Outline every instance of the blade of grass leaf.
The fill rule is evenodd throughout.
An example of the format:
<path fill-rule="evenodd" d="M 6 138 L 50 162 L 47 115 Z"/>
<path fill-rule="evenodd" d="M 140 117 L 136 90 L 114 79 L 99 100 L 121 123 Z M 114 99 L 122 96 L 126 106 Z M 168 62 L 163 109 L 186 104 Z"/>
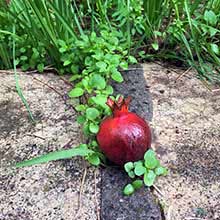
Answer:
<path fill-rule="evenodd" d="M 195 44 L 195 48 L 196 52 L 199 62 L 201 62 L 201 58 L 199 52 L 197 42 L 194 31 L 191 18 L 188 6 L 187 0 L 185 0 L 184 3 L 185 8 L 189 24 L 192 36 Z"/>
<path fill-rule="evenodd" d="M 54 11 L 56 15 L 61 22 L 64 26 L 66 29 L 71 35 L 74 39 L 78 39 L 77 38 L 73 30 L 73 29 L 69 24 L 65 18 L 61 15 L 59 11 L 52 3 L 48 2 L 48 4 Z M 81 29 L 81 25 L 80 28 L 80 30 L 83 32 Z"/>
<path fill-rule="evenodd" d="M 0 33 L 10 35 L 15 38 L 19 39 L 23 39 L 21 37 L 15 34 L 8 31 L 2 30 L 0 30 Z"/>
<path fill-rule="evenodd" d="M 95 152 L 89 149 L 82 149 L 78 147 L 77 147 L 70 149 L 66 150 L 62 150 L 53 152 L 37 157 L 30 160 L 23 161 L 16 164 L 16 168 L 22 168 L 20 167 L 30 166 L 38 164 L 40 164 L 56 160 L 71 158 L 75 156 L 87 156 L 90 154 L 94 153 Z"/>
<path fill-rule="evenodd" d="M 75 0 L 73 0 L 74 6 L 76 10 L 78 16 L 82 25 L 84 26 L 84 22 L 80 12 L 77 5 Z"/>
<path fill-rule="evenodd" d="M 205 65 L 204 62 L 205 61 L 201 58 L 199 49 L 199 45 L 198 45 L 196 37 L 194 31 L 192 23 L 192 19 L 191 18 L 189 9 L 187 0 L 184 1 L 184 6 L 186 11 L 187 17 L 189 24 L 192 36 L 195 46 L 195 50 L 199 63 L 201 70 L 203 73 L 204 75 L 206 71 L 205 70 L 203 65 Z"/>
<path fill-rule="evenodd" d="M 128 55 L 130 55 L 131 40 L 131 33 L 130 28 L 131 30 L 130 17 L 130 0 L 127 0 L 127 8 L 128 12 L 127 19 L 127 42 L 128 46 L 127 44 L 128 48 Z"/>
<path fill-rule="evenodd" d="M 187 39 L 186 38 L 184 34 L 185 33 L 181 33 L 181 38 L 190 56 L 191 60 L 195 62 L 193 56 L 190 46 Z"/>
<path fill-rule="evenodd" d="M 15 39 L 13 39 L 13 61 L 14 73 L 14 77 L 15 79 L 17 92 L 19 96 L 24 104 L 29 114 L 29 116 L 33 123 L 34 121 L 35 123 L 35 120 L 28 104 L 26 99 L 23 94 L 21 88 L 19 84 L 19 79 L 16 68 L 16 64 L 15 51 Z M 15 25 L 13 25 L 13 34 L 17 33 L 16 32 L 15 29 Z"/>
<path fill-rule="evenodd" d="M 8 45 L 4 43 L 1 43 L 0 46 L 0 57 L 4 66 L 8 69 L 11 68 L 11 64 L 9 55 L 8 50 Z"/>
<path fill-rule="evenodd" d="M 51 20 L 46 16 L 44 16 L 49 14 L 45 12 L 48 10 L 42 10 L 46 13 L 44 14 L 42 14 L 41 10 L 40 12 L 40 8 L 38 8 L 34 1 L 29 1 L 29 3 L 31 7 L 38 19 L 38 20 L 40 23 L 42 27 L 45 31 L 45 32 L 50 38 L 53 43 L 53 45 L 57 46 L 57 41 L 56 36 L 51 25 L 49 21 Z M 45 7 L 41 7 L 41 9 L 43 8 Z M 41 3 L 41 4 L 45 5 L 42 3 Z M 40 1 L 39 2 L 40 4 Z"/>

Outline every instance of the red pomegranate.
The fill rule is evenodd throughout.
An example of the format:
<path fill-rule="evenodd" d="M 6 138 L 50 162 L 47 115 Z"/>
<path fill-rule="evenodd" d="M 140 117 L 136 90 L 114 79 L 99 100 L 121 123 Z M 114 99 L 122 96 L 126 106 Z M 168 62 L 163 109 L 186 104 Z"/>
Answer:
<path fill-rule="evenodd" d="M 143 159 L 145 151 L 150 148 L 151 142 L 151 134 L 150 129 L 148 125 L 145 120 L 144 120 L 136 114 L 128 111 L 129 104 L 131 100 L 131 97 L 124 99 L 121 95 L 118 101 L 114 101 L 109 97 L 106 104 L 112 109 L 113 115 L 106 118 L 102 121 L 100 125 L 100 129 L 97 135 L 97 140 L 101 149 L 108 159 L 116 164 L 121 166 L 130 161 L 135 161 Z"/>

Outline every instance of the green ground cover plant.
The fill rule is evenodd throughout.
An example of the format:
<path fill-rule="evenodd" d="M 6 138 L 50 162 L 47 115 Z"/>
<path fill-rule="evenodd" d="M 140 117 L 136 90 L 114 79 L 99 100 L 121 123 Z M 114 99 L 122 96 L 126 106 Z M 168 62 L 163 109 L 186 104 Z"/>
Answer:
<path fill-rule="evenodd" d="M 156 155 L 154 151 L 150 149 L 145 153 L 144 158 L 144 159 L 139 161 L 133 162 L 129 162 L 124 165 L 124 168 L 127 173 L 129 177 L 133 179 L 136 178 L 132 183 L 128 184 L 125 186 L 123 191 L 124 195 L 129 195 L 133 194 L 136 190 L 140 189 L 143 185 L 150 187 L 154 185 L 157 176 L 166 175 L 167 175 L 168 172 L 166 168 L 161 165 L 159 160 L 156 157 Z"/>
<path fill-rule="evenodd" d="M 74 67 L 70 68 L 71 56 L 73 50 L 72 45 L 84 35 L 88 36 L 95 32 L 99 37 L 104 25 L 106 30 L 117 31 L 121 37 L 119 43 L 124 50 L 128 50 L 130 54 L 136 57 L 139 61 L 143 61 L 159 59 L 165 60 L 179 61 L 183 65 L 195 68 L 201 78 L 214 82 L 219 82 L 219 67 L 220 61 L 219 54 L 220 16 L 220 0 L 208 0 L 210 1 L 196 0 L 192 1 L 186 0 L 163 0 L 155 1 L 151 0 L 143 1 L 131 0 L 121 1 L 115 0 L 83 1 L 79 2 L 74 0 L 60 1 L 27 1 L 16 0 L 12 1 L 8 4 L 1 0 L 0 19 L 0 45 L 1 53 L 0 68 L 12 68 L 13 63 L 12 50 L 12 40 L 15 39 L 17 47 L 16 52 L 16 60 L 18 65 L 24 70 L 37 68 L 41 73 L 46 65 L 51 65 L 58 70 L 59 73 L 70 73 L 75 74 Z M 15 23 L 16 27 L 16 34 L 12 34 L 12 28 Z M 67 50 L 70 53 L 69 58 L 63 55 Z M 62 42 L 66 42 L 62 46 Z"/>
<path fill-rule="evenodd" d="M 100 152 L 95 138 L 101 121 L 105 116 L 112 113 L 106 103 L 107 97 L 111 96 L 112 100 L 116 99 L 110 80 L 120 83 L 124 80 L 119 70 L 126 70 L 130 64 L 155 60 L 166 60 L 179 63 L 186 68 L 192 67 L 196 69 L 201 80 L 205 80 L 214 83 L 220 83 L 220 0 L 210 0 L 206 1 L 198 0 L 191 1 L 187 0 L 149 0 L 145 1 L 129 0 L 105 0 L 93 1 L 89 0 L 83 1 L 70 0 L 62 1 L 57 0 L 49 1 L 43 0 L 39 1 L 29 0 L 31 1 L 14 0 L 10 1 L 0 0 L 0 68 L 5 69 L 15 68 L 16 87 L 32 118 L 31 112 L 19 85 L 16 69 L 18 67 L 24 70 L 36 69 L 42 73 L 47 66 L 53 67 L 58 74 L 69 74 L 70 80 L 75 85 L 69 93 L 69 98 L 80 101 L 76 107 L 78 114 L 77 121 L 82 127 L 84 134 L 88 140 L 88 144 L 82 144 L 75 148 L 51 153 L 32 160 L 18 163 L 17 167 L 24 166 L 77 156 L 82 156 L 92 164 L 96 166 L 106 161 L 104 155 Z M 144 185 L 152 185 L 156 176 L 166 173 L 165 168 L 155 167 L 151 168 L 143 161 L 132 165 L 131 169 L 126 165 L 125 169 L 130 177 L 139 176 L 140 170 L 144 171 Z M 124 189 L 124 194 L 129 195 L 143 183 L 138 179 Z"/>

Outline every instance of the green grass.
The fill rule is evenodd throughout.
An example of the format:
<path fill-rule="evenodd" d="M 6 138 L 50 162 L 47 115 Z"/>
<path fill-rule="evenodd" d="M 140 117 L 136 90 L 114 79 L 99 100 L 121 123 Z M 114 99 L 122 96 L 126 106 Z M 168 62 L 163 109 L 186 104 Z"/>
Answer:
<path fill-rule="evenodd" d="M 15 55 L 18 66 L 24 70 L 37 68 L 41 72 L 46 65 L 52 65 L 61 73 L 75 73 L 82 60 L 80 57 L 77 65 L 73 57 L 75 43 L 82 37 L 87 36 L 94 32 L 99 36 L 102 29 L 117 30 L 123 50 L 127 51 L 141 61 L 156 60 L 165 60 L 180 61 L 186 67 L 192 67 L 196 69 L 201 79 L 205 79 L 213 82 L 220 81 L 219 71 L 220 61 L 220 0 L 210 0 L 206 1 L 198 0 L 191 1 L 187 0 L 160 0 L 156 1 L 152 0 L 143 1 L 131 0 L 99 0 L 94 2 L 90 0 L 82 1 L 71 0 L 61 1 L 57 0 L 51 1 L 36 1 L 32 0 L 28 1 L 14 0 L 7 6 L 3 0 L 1 0 L 0 5 L 0 68 L 8 69 L 13 67 L 12 42 L 16 41 L 16 51 Z M 17 33 L 13 36 L 12 25 L 16 26 Z M 71 66 L 69 63 L 75 63 Z"/>

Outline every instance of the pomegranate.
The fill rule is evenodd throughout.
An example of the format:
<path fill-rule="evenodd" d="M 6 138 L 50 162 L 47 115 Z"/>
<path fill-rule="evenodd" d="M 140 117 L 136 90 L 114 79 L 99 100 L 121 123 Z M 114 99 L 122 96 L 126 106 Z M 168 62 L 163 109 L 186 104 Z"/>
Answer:
<path fill-rule="evenodd" d="M 150 148 L 151 142 L 151 134 L 150 129 L 148 125 L 145 120 L 144 120 L 136 114 L 128 111 L 129 104 L 131 100 L 131 97 L 124 99 L 121 95 L 118 100 L 119 101 L 114 101 L 109 97 L 106 104 L 112 109 L 113 115 L 106 118 L 101 122 L 99 131 L 97 135 L 97 140 L 101 149 L 108 159 L 116 164 L 121 166 L 130 161 L 134 162 L 138 160 L 143 159 L 145 151 Z"/>

